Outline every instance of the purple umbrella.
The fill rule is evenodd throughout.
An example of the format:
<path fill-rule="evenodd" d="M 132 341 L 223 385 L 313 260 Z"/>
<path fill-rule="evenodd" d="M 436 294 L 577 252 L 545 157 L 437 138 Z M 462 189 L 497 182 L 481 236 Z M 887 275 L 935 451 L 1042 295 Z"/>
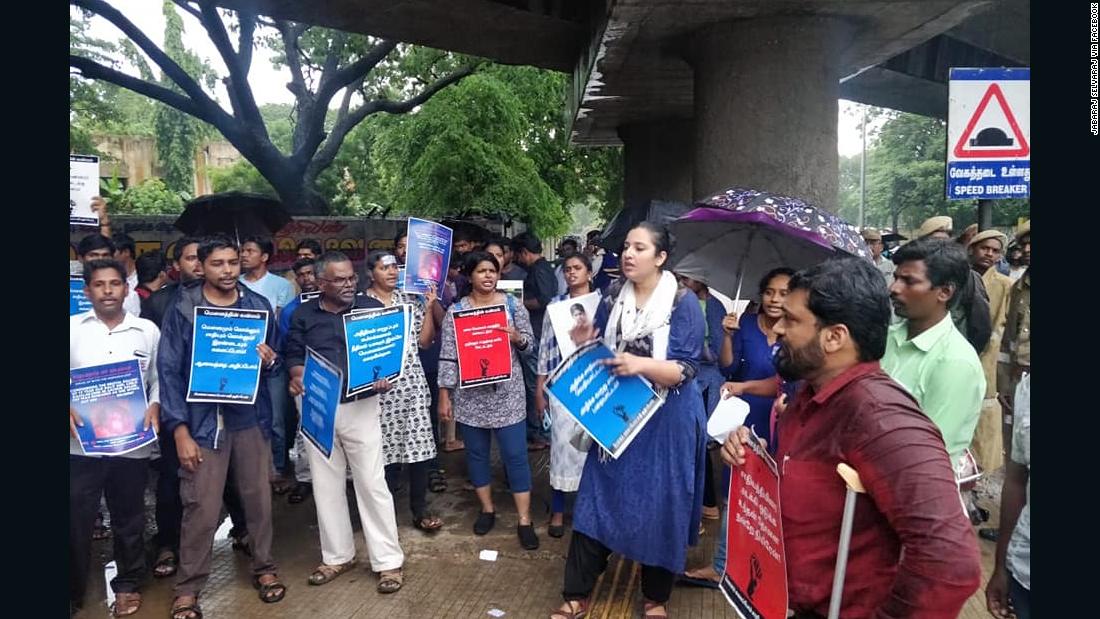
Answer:
<path fill-rule="evenodd" d="M 800 199 L 741 187 L 734 187 L 697 203 L 697 207 L 672 223 L 671 228 L 678 241 L 671 262 L 674 272 L 705 282 L 709 286 L 739 299 L 756 297 L 755 283 L 772 268 L 783 267 L 799 269 L 811 266 L 839 253 L 871 259 L 871 254 L 858 229 L 835 216 Z M 749 289 L 742 293 L 744 282 L 749 282 Z"/>

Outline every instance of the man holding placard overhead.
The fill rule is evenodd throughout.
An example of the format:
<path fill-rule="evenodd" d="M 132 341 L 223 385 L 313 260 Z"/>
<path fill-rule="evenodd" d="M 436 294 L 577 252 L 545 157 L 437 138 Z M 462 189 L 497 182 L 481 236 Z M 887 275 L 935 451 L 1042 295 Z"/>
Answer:
<path fill-rule="evenodd" d="M 345 486 L 345 470 L 350 464 L 356 497 L 372 571 L 379 572 L 380 581 L 376 589 L 381 593 L 393 593 L 401 588 L 404 556 L 399 544 L 393 499 L 385 481 L 378 393 L 390 390 L 390 384 L 384 379 L 376 381 L 369 389 L 348 397 L 346 384 L 349 378 L 347 337 L 344 316 L 385 306 L 374 298 L 356 294 L 358 279 L 350 259 L 344 253 L 329 251 L 320 257 L 314 265 L 323 295 L 300 305 L 293 315 L 285 349 L 287 364 L 290 369 L 290 393 L 296 397 L 307 392 L 304 381 L 306 348 L 311 348 L 343 372 L 340 403 L 335 412 L 335 435 L 330 456 L 326 456 L 309 441 L 306 447 L 313 479 L 313 491 L 317 510 L 323 561 L 307 580 L 312 585 L 326 584 L 356 566 L 355 545 Z"/>

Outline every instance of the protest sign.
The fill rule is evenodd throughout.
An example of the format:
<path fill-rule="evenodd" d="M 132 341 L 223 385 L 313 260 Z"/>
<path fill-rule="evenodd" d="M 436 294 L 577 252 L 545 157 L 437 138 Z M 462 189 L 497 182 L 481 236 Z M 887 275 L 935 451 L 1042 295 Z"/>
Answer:
<path fill-rule="evenodd" d="M 728 554 L 720 587 L 728 601 L 742 619 L 784 619 L 787 615 L 788 596 L 785 558 L 780 505 L 778 465 L 754 439 L 745 447 L 746 461 L 744 465 L 734 468 L 731 476 L 726 536 Z"/>
<path fill-rule="evenodd" d="M 572 354 L 576 347 L 571 338 L 570 333 L 575 326 L 583 323 L 594 324 L 597 309 L 599 305 L 600 297 L 600 292 L 593 292 L 588 294 L 568 299 L 547 305 L 547 314 L 550 318 L 556 341 L 563 359 Z"/>
<path fill-rule="evenodd" d="M 81 447 L 85 455 L 101 455 L 114 456 L 132 452 L 156 441 L 155 428 L 144 429 L 145 412 L 148 407 L 147 397 L 139 359 L 132 359 L 124 361 L 70 370 L 70 405 L 82 419 L 84 426 L 76 426 Z"/>
<path fill-rule="evenodd" d="M 70 154 L 70 225 L 98 227 L 99 223 L 99 216 L 91 208 L 91 199 L 99 194 L 99 185 L 100 173 L 99 158 L 95 156 Z"/>
<path fill-rule="evenodd" d="M 88 311 L 92 309 L 92 304 L 84 292 L 85 284 L 82 278 L 70 278 L 70 316 Z"/>
<path fill-rule="evenodd" d="M 459 388 L 471 387 L 510 380 L 512 367 L 511 346 L 508 335 L 504 330 L 508 325 L 507 313 L 504 305 L 493 305 L 484 307 L 461 310 L 456 310 L 453 315 L 455 337 L 460 379 Z"/>
<path fill-rule="evenodd" d="M 337 367 L 311 348 L 307 347 L 303 378 L 304 392 L 301 403 L 300 428 L 303 436 L 313 444 L 326 458 L 330 458 L 334 443 L 336 410 L 341 398 L 340 394 L 343 381 L 343 372 Z"/>
<path fill-rule="evenodd" d="M 523 280 L 497 280 L 496 290 L 500 291 L 512 296 L 521 305 L 523 301 Z"/>
<path fill-rule="evenodd" d="M 260 381 L 261 361 L 257 347 L 266 340 L 269 313 L 265 310 L 196 306 L 194 310 L 190 379 L 187 398 L 187 402 L 202 402 L 248 404 L 255 404 Z"/>
<path fill-rule="evenodd" d="M 398 304 L 391 307 L 356 310 L 343 316 L 346 343 L 348 375 L 346 397 L 373 392 L 373 382 L 383 379 L 394 381 L 400 376 L 408 342 L 407 336 L 410 311 L 408 304 Z"/>
<path fill-rule="evenodd" d="M 453 231 L 449 228 L 435 222 L 410 217 L 408 221 L 407 236 L 407 249 L 405 279 L 402 290 L 412 293 L 423 294 L 428 291 L 430 285 L 434 285 L 437 291 L 441 291 L 445 284 L 451 252 Z"/>
<path fill-rule="evenodd" d="M 663 399 L 656 394 L 648 382 L 639 376 L 617 377 L 601 362 L 615 355 L 603 342 L 595 341 L 579 347 L 550 375 L 546 383 L 547 392 L 559 403 L 598 444 L 614 458 L 619 457 L 663 403 Z"/>

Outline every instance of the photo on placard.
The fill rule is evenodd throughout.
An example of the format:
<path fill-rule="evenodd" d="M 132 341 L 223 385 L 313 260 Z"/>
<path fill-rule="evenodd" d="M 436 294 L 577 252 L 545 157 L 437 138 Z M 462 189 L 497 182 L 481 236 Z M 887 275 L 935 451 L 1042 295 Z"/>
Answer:
<path fill-rule="evenodd" d="M 578 347 L 573 343 L 570 333 L 577 326 L 586 323 L 590 324 L 594 323 L 601 296 L 599 292 L 594 292 L 549 304 L 546 310 L 551 322 L 555 337 L 563 358 L 567 357 Z"/>

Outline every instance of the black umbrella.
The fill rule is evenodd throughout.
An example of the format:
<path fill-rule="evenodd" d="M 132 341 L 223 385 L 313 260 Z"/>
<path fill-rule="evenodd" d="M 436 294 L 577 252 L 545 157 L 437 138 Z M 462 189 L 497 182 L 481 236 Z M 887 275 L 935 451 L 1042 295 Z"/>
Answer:
<path fill-rule="evenodd" d="M 654 200 L 646 204 L 625 208 L 618 213 L 606 227 L 603 233 L 596 243 L 601 247 L 617 254 L 621 252 L 627 235 L 632 228 L 644 220 L 659 224 L 666 225 L 686 213 L 691 208 L 683 203 L 659 201 Z"/>
<path fill-rule="evenodd" d="M 175 222 L 175 227 L 188 235 L 199 236 L 222 234 L 235 238 L 239 242 L 241 238 L 251 235 L 272 235 L 293 220 L 279 200 L 265 195 L 240 192 L 227 192 L 201 196 L 187 203 L 184 211 Z"/>

